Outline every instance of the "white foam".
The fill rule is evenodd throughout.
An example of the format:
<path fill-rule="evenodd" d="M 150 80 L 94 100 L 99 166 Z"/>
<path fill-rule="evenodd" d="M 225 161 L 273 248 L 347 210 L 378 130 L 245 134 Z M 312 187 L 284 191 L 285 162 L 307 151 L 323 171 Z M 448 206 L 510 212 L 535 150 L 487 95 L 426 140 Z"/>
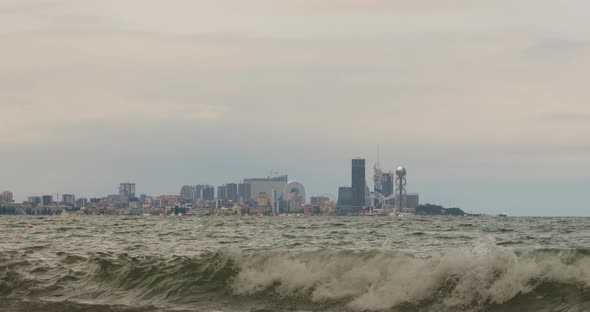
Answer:
<path fill-rule="evenodd" d="M 295 254 L 285 252 L 269 254 L 249 255 L 234 252 L 232 256 L 241 268 L 233 283 L 234 292 L 239 295 L 247 295 L 272 290 L 281 296 L 307 296 L 315 302 L 345 300 L 350 308 L 361 311 L 389 309 L 404 303 L 418 303 L 423 300 L 439 297 L 438 302 L 448 308 L 457 308 L 479 306 L 489 303 L 504 303 L 518 295 L 528 293 L 544 281 L 590 285 L 590 258 L 571 259 L 571 255 L 554 253 L 518 255 L 513 249 L 499 246 L 490 238 L 484 238 L 465 248 L 450 250 L 444 254 L 425 259 L 421 259 L 388 251 L 356 252 L 333 252 L 325 251 Z"/>

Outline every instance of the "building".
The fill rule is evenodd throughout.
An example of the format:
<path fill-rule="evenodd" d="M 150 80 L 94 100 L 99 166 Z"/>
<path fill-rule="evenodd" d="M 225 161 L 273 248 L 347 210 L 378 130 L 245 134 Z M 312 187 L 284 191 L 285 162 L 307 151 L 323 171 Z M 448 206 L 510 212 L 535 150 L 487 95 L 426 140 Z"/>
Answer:
<path fill-rule="evenodd" d="M 51 195 L 45 195 L 41 197 L 41 205 L 46 206 L 48 206 L 52 204 L 53 202 L 53 196 Z"/>
<path fill-rule="evenodd" d="M 269 199 L 266 193 L 259 193 L 258 196 L 258 206 L 261 207 L 267 207 L 269 203 Z"/>
<path fill-rule="evenodd" d="M 196 196 L 196 188 L 193 186 L 186 185 L 182 187 L 180 191 L 180 197 L 186 201 L 187 201 L 191 202 L 195 200 Z"/>
<path fill-rule="evenodd" d="M 41 205 L 42 200 L 40 196 L 30 196 L 32 197 L 28 197 L 28 203 L 29 203 L 34 207 Z"/>
<path fill-rule="evenodd" d="M 259 194 L 265 193 L 268 196 L 276 193 L 277 199 L 283 199 L 283 192 L 285 191 L 288 181 L 288 175 L 280 175 L 282 176 L 263 178 L 254 178 L 244 179 L 243 183 L 250 185 L 250 196 L 253 198 L 258 198 Z"/>
<path fill-rule="evenodd" d="M 354 213 L 362 210 L 366 207 L 370 205 L 370 192 L 366 183 L 365 166 L 365 159 L 357 158 L 352 160 L 351 171 L 352 175 L 351 187 L 340 187 L 339 190 L 337 209 L 339 214 L 345 214 Z"/>
<path fill-rule="evenodd" d="M 416 209 L 419 205 L 419 194 L 417 193 L 410 193 L 405 196 L 405 207 L 404 208 Z"/>
<path fill-rule="evenodd" d="M 119 195 L 121 196 L 125 196 L 129 198 L 135 197 L 136 195 L 136 184 L 134 183 L 121 183 L 119 189 Z"/>
<path fill-rule="evenodd" d="M 239 201 L 238 184 L 234 183 L 229 183 L 225 185 L 226 190 L 226 194 L 227 200 L 237 203 Z"/>
<path fill-rule="evenodd" d="M 392 173 L 380 173 L 379 182 L 379 188 L 375 187 L 375 192 L 374 194 L 375 202 L 370 204 L 373 207 L 379 209 L 383 209 L 390 206 L 392 201 L 391 200 L 393 197 L 395 186 L 395 182 L 394 177 Z M 385 199 L 389 197 L 389 201 Z"/>
<path fill-rule="evenodd" d="M 121 183 L 119 189 L 119 204 L 123 207 L 127 207 L 129 204 L 130 200 L 136 196 L 136 184 L 134 183 Z"/>
<path fill-rule="evenodd" d="M 405 195 L 401 205 L 401 210 L 404 211 L 411 212 L 415 212 L 415 210 L 420 204 L 419 198 L 419 194 L 417 193 L 410 193 Z M 394 206 L 396 203 L 397 198 L 395 198 L 390 201 Z"/>
<path fill-rule="evenodd" d="M 4 192 L 0 193 L 0 203 L 13 203 L 13 193 L 9 191 L 2 191 Z"/>
<path fill-rule="evenodd" d="M 365 207 L 367 204 L 367 199 L 368 199 L 366 187 L 367 188 L 365 169 L 365 159 L 356 158 L 352 160 L 352 205 L 356 207 Z"/>
<path fill-rule="evenodd" d="M 238 190 L 239 202 L 244 203 L 250 202 L 252 200 L 251 193 L 251 185 L 247 183 L 240 183 L 238 186 Z"/>
<path fill-rule="evenodd" d="M 338 193 L 338 195 L 337 210 L 339 214 L 347 214 L 352 212 L 353 210 L 353 195 L 352 188 L 350 187 L 340 187 Z"/>
<path fill-rule="evenodd" d="M 81 208 L 86 207 L 87 203 L 88 205 L 88 200 L 85 198 L 80 198 L 76 200 L 75 207 L 77 208 Z"/>
<path fill-rule="evenodd" d="M 194 201 L 196 202 L 203 199 L 203 189 L 207 186 L 203 185 L 196 185 L 194 188 Z"/>
<path fill-rule="evenodd" d="M 394 182 L 394 178 L 392 174 L 388 173 L 383 173 L 381 179 L 382 188 L 381 193 L 384 197 L 388 197 L 394 194 L 394 187 L 395 189 Z"/>
<path fill-rule="evenodd" d="M 200 199 L 204 200 L 205 201 L 213 201 L 215 198 L 215 189 L 213 186 L 209 185 L 205 185 L 204 187 L 203 185 L 200 193 L 201 195 Z"/>
<path fill-rule="evenodd" d="M 179 206 L 180 204 L 180 196 L 172 195 L 162 195 L 157 198 L 158 201 L 159 199 L 160 207 L 162 208 Z"/>
<path fill-rule="evenodd" d="M 72 206 L 72 207 L 75 206 L 76 202 L 75 195 L 68 194 L 64 194 L 63 196 L 62 194 L 62 204 Z"/>
<path fill-rule="evenodd" d="M 317 211 L 319 210 L 319 213 L 323 215 L 331 215 L 335 214 L 336 210 L 336 202 L 332 201 L 331 197 L 325 196 L 314 196 L 310 198 L 311 207 Z"/>
<path fill-rule="evenodd" d="M 217 187 L 217 199 L 220 200 L 227 200 L 227 189 L 225 185 L 222 185 Z"/>

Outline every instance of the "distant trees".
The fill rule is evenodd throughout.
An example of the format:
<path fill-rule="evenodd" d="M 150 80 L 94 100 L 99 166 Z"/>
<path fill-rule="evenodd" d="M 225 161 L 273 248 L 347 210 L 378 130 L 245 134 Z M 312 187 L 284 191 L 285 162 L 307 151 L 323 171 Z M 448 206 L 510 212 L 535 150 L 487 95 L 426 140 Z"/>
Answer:
<path fill-rule="evenodd" d="M 416 214 L 419 215 L 446 215 L 461 216 L 466 215 L 464 214 L 466 213 L 459 208 L 446 208 L 442 206 L 433 204 L 426 203 L 428 204 L 420 205 L 416 208 Z"/>

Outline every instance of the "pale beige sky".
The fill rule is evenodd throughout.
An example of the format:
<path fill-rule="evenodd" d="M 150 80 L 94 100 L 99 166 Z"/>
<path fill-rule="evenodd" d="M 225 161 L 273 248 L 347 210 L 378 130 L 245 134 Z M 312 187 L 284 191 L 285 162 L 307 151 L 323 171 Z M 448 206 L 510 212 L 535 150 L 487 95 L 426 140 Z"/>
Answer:
<path fill-rule="evenodd" d="M 18 176 L 29 169 L 37 173 L 41 168 L 18 162 L 24 154 L 54 152 L 66 154 L 72 146 L 93 151 L 97 146 L 110 145 L 116 146 L 102 166 L 112 168 L 115 181 L 124 178 L 141 179 L 136 172 L 159 166 L 155 160 L 133 169 L 120 165 L 132 153 L 153 151 L 154 142 L 142 139 L 146 136 L 167 144 L 169 152 L 181 147 L 184 153 L 201 154 L 203 145 L 227 150 L 227 146 L 256 151 L 278 148 L 304 150 L 308 149 L 346 159 L 347 153 L 372 158 L 376 144 L 381 144 L 387 161 L 423 167 L 421 178 L 433 182 L 446 172 L 434 162 L 441 161 L 461 180 L 495 178 L 499 168 L 507 168 L 513 181 L 538 181 L 547 166 L 559 166 L 558 178 L 564 182 L 590 179 L 590 95 L 588 90 L 590 66 L 590 23 L 586 16 L 590 8 L 589 1 L 440 1 L 273 1 L 105 0 L 5 0 L 0 3 L 0 116 L 4 116 L 0 131 L 0 151 L 7 153 L 13 164 L 0 165 L 16 183 L 0 183 L 0 187 L 19 191 L 72 188 L 81 175 L 72 174 L 59 181 L 43 178 L 32 186 Z M 343 175 L 311 186 L 311 193 L 333 192 Z M 65 169 L 72 161 L 58 161 L 47 165 Z M 110 181 L 107 177 L 91 186 L 103 190 Z M 222 174 L 211 172 L 202 177 L 212 183 Z M 442 159 L 421 158 L 429 151 L 437 151 Z M 155 183 L 153 187 L 174 189 L 176 184 Z M 243 158 L 263 158 L 269 155 L 247 154 Z M 193 135 L 202 132 L 214 142 Z M 340 165 L 330 170 L 347 170 Z M 243 175 L 257 175 L 244 169 Z M 465 151 L 478 151 L 475 156 Z"/>

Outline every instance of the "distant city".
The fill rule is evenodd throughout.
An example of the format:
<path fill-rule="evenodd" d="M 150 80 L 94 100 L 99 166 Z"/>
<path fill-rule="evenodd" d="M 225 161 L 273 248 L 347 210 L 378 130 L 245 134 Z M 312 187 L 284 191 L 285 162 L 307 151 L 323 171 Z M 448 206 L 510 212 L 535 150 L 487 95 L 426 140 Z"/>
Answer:
<path fill-rule="evenodd" d="M 283 215 L 369 215 L 414 214 L 419 204 L 419 194 L 406 192 L 406 168 L 400 167 L 393 171 L 383 171 L 379 161 L 375 164 L 373 177 L 374 187 L 373 192 L 369 188 L 366 177 L 365 159 L 357 158 L 351 161 L 352 178 L 350 186 L 339 187 L 337 197 L 331 194 L 313 195 L 307 203 L 306 191 L 303 182 L 289 180 L 287 175 L 268 176 L 263 178 L 245 178 L 237 183 L 229 183 L 216 187 L 208 184 L 188 185 L 182 186 L 178 194 L 170 195 L 151 196 L 143 194 L 137 195 L 135 183 L 120 183 L 118 193 L 99 198 L 78 198 L 73 194 L 29 196 L 23 203 L 14 203 L 12 191 L 0 192 L 0 214 L 55 215 L 181 215 L 185 216 L 198 215 L 266 215 L 270 216 Z"/>

